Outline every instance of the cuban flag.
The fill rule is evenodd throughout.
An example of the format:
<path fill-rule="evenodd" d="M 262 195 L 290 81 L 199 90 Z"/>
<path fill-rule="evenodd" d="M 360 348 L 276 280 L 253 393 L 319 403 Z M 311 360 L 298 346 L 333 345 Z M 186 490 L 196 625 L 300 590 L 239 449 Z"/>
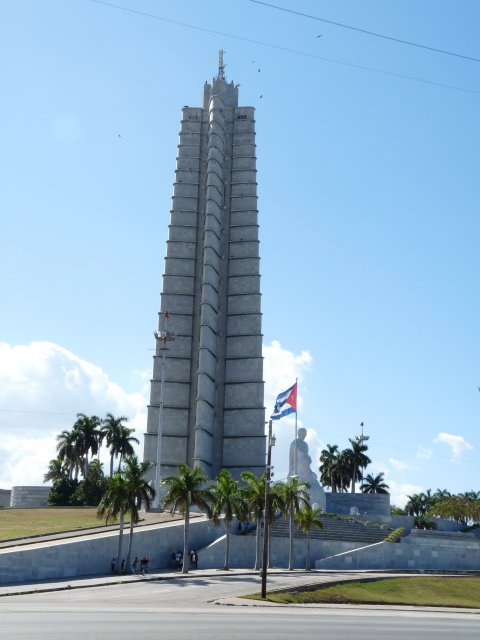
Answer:
<path fill-rule="evenodd" d="M 296 383 L 284 392 L 278 395 L 275 404 L 274 410 L 271 416 L 271 420 L 277 420 L 292 413 L 295 413 L 297 409 L 297 383 Z"/>

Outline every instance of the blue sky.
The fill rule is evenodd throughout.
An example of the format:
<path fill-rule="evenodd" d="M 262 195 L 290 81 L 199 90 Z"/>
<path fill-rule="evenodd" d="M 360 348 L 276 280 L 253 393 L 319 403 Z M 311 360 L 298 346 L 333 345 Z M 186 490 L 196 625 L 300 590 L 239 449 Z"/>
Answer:
<path fill-rule="evenodd" d="M 345 448 L 363 420 L 369 440 L 372 473 L 384 471 L 396 504 L 404 503 L 406 494 L 439 487 L 455 492 L 477 489 L 480 439 L 479 302 L 479 140 L 480 62 L 387 40 L 243 0 L 174 3 L 160 0 L 119 0 L 116 4 L 150 16 L 87 0 L 19 0 L 1 3 L 0 44 L 2 145 L 0 155 L 1 266 L 0 303 L 0 486 L 41 483 L 46 464 L 55 454 L 55 434 L 73 424 L 76 412 L 126 414 L 141 436 L 144 428 L 173 178 L 181 106 L 200 106 L 202 84 L 216 74 L 218 49 L 225 48 L 226 78 L 240 84 L 240 103 L 256 107 L 266 405 L 299 377 L 299 423 L 306 427 L 313 460 L 327 442 Z M 479 3 L 442 0 L 415 2 L 278 0 L 281 7 L 478 59 Z M 277 479 L 286 475 L 293 423 L 285 418 L 275 428 L 278 443 L 273 456 Z"/>

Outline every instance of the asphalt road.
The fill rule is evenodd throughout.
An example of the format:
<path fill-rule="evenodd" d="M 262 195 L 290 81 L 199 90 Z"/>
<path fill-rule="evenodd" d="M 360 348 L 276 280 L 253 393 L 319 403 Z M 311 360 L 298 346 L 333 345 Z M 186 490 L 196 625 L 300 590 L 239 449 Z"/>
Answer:
<path fill-rule="evenodd" d="M 185 640 L 251 640 L 272 638 L 276 640 L 319 639 L 346 640 L 405 639 L 476 640 L 480 637 L 480 614 L 469 612 L 434 611 L 358 606 L 240 606 L 228 598 L 260 590 L 258 575 L 244 576 L 194 577 L 160 581 L 143 581 L 100 587 L 3 597 L 0 601 L 0 632 L 2 640 L 38 638 L 70 640 L 150 638 Z M 304 576 L 274 576 L 268 588 L 298 585 L 312 578 Z"/>

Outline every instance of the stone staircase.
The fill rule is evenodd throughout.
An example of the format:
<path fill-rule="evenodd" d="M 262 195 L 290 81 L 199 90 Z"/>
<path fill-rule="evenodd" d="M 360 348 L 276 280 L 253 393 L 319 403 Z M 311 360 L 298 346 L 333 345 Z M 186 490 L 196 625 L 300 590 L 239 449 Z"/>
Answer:
<path fill-rule="evenodd" d="M 387 528 L 382 528 L 362 523 L 360 520 L 347 520 L 334 516 L 323 516 L 318 519 L 323 524 L 323 529 L 313 528 L 310 531 L 310 538 L 317 540 L 331 540 L 336 541 L 361 543 L 367 545 L 383 541 L 391 531 Z M 285 517 L 277 517 L 274 524 L 270 526 L 270 535 L 274 537 L 289 537 L 289 519 Z M 306 538 L 306 534 L 299 530 L 294 524 L 295 538 Z M 249 532 L 250 535 L 255 535 L 255 530 Z"/>

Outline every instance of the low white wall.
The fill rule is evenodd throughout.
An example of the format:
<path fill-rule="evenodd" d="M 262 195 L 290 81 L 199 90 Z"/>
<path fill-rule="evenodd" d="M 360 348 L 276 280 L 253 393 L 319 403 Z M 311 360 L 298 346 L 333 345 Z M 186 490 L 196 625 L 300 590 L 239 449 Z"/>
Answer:
<path fill-rule="evenodd" d="M 318 569 L 350 570 L 354 569 L 460 571 L 480 571 L 480 539 L 470 536 L 462 540 L 463 544 L 449 544 L 448 540 L 431 540 L 431 544 L 426 544 L 427 536 L 417 543 L 411 538 L 405 543 L 379 543 L 365 547 L 358 543 L 317 540 L 311 540 L 311 563 Z M 118 531 L 24 546 L 0 549 L 0 583 L 22 583 L 41 580 L 71 578 L 88 575 L 102 575 L 110 573 L 111 558 L 117 555 Z M 132 557 L 147 554 L 150 559 L 150 570 L 170 568 L 172 551 L 183 548 L 183 521 L 177 521 L 170 524 L 145 526 L 134 530 Z M 224 525 L 214 527 L 209 520 L 192 520 L 190 527 L 190 547 L 199 550 L 199 568 L 223 568 L 225 549 Z M 255 535 L 231 535 L 230 568 L 253 568 L 255 560 Z M 271 567 L 286 568 L 288 564 L 289 544 L 288 537 L 272 537 L 270 551 Z M 304 568 L 306 561 L 306 539 L 294 539 L 294 568 Z M 124 534 L 122 558 L 127 556 L 129 533 Z"/>
<path fill-rule="evenodd" d="M 42 507 L 47 506 L 48 495 L 51 487 L 47 486 L 14 486 L 11 491 L 10 504 L 11 508 L 25 508 Z"/>
<path fill-rule="evenodd" d="M 118 541 L 118 532 L 104 533 L 29 545 L 24 547 L 20 546 L 0 549 L 0 584 L 50 579 L 106 574 L 110 572 L 111 558 L 117 555 Z M 132 560 L 135 555 L 140 557 L 145 554 L 150 557 L 150 569 L 165 569 L 170 567 L 172 550 L 183 549 L 183 521 L 176 521 L 170 524 L 145 526 L 134 530 L 132 553 Z M 190 547 L 198 549 L 208 544 L 224 532 L 223 523 L 215 528 L 209 520 L 194 520 L 190 521 Z M 125 528 L 122 557 L 126 558 L 129 539 L 128 528 Z"/>
<path fill-rule="evenodd" d="M 11 494 L 11 490 L 0 489 L 0 507 L 8 507 L 10 506 Z"/>
<path fill-rule="evenodd" d="M 390 511 L 390 494 L 341 493 L 326 492 L 326 511 L 344 515 L 351 515 L 351 508 L 355 508 L 359 514 L 365 516 L 373 514 L 389 515 Z"/>
<path fill-rule="evenodd" d="M 255 557 L 256 539 L 254 535 L 232 535 L 230 547 L 229 564 L 230 568 L 253 568 L 255 563 Z M 341 542 L 318 540 L 314 539 L 310 543 L 311 562 L 313 567 L 314 560 L 358 548 L 362 543 Z M 222 536 L 200 551 L 199 568 L 218 568 L 224 565 L 226 537 Z M 270 566 L 277 568 L 287 568 L 289 553 L 289 537 L 272 537 L 270 543 Z M 305 568 L 306 562 L 306 538 L 294 539 L 294 568 Z M 260 555 L 260 565 L 262 553 L 262 544 L 261 542 Z"/>
<path fill-rule="evenodd" d="M 382 542 L 336 556 L 323 559 L 315 562 L 315 569 L 356 570 L 405 570 L 428 571 L 480 571 L 480 542 L 469 539 L 464 540 L 463 545 L 449 544 L 446 539 L 443 543 L 432 539 L 431 544 L 419 543 L 407 538 L 408 542 L 390 543 Z"/>

